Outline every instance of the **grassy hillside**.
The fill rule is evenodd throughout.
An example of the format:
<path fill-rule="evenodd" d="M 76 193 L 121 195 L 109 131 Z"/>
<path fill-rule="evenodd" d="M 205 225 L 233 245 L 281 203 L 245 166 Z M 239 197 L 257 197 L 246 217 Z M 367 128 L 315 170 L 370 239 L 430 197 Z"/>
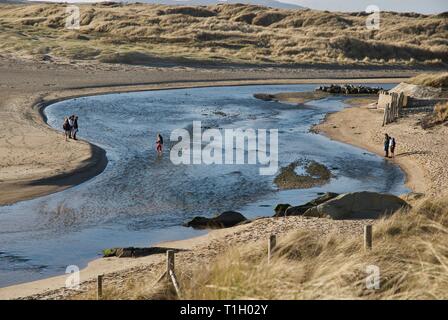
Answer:
<path fill-rule="evenodd" d="M 0 54 L 40 58 L 47 54 L 55 59 L 60 58 L 78 60 L 99 60 L 105 62 L 144 63 L 156 63 L 162 60 L 182 58 L 220 62 L 287 64 L 342 64 L 377 65 L 442 65 L 448 63 L 448 22 L 444 15 L 401 14 L 389 12 L 382 13 L 380 30 L 372 31 L 365 27 L 366 13 L 337 13 L 308 10 L 282 10 L 250 5 L 238 5 L 222 4 L 205 7 L 186 7 L 139 4 L 124 5 L 120 4 L 105 4 L 81 5 L 81 27 L 79 31 L 66 29 L 66 6 L 61 4 L 36 4 L 32 5 L 1 5 L 0 16 Z"/>

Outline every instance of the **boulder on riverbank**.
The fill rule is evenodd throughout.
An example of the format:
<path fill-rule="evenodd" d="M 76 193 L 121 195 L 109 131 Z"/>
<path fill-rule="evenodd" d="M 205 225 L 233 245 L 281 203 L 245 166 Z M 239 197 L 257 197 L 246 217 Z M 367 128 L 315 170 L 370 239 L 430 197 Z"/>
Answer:
<path fill-rule="evenodd" d="M 340 195 L 337 193 L 328 192 L 317 198 L 304 204 L 304 205 L 295 206 L 291 206 L 284 211 L 284 215 L 287 216 L 293 216 L 302 215 L 309 209 L 315 206 L 319 205 L 336 197 Z"/>
<path fill-rule="evenodd" d="M 385 215 L 391 214 L 402 208 L 410 207 L 407 202 L 394 195 L 377 193 L 375 192 L 354 192 L 340 195 L 313 207 L 304 212 L 303 216 L 324 217 L 334 219 L 375 219 Z"/>
<path fill-rule="evenodd" d="M 277 205 L 274 209 L 275 215 L 274 213 L 274 217 L 277 217 L 284 216 L 287 209 L 291 207 L 293 207 L 289 204 L 277 204 Z"/>
<path fill-rule="evenodd" d="M 198 229 L 212 228 L 212 229 L 233 227 L 238 224 L 249 221 L 248 219 L 238 212 L 232 211 L 227 211 L 222 213 L 216 217 L 212 218 L 200 217 L 195 217 L 190 221 L 183 225 L 187 227 L 192 227 Z"/>

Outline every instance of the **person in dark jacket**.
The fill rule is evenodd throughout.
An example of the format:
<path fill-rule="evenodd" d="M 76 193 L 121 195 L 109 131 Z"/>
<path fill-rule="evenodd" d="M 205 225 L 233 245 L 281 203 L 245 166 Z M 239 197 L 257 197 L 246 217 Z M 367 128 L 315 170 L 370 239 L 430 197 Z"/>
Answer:
<path fill-rule="evenodd" d="M 387 133 L 385 134 L 384 145 L 385 157 L 389 158 L 389 150 L 390 138 L 388 134 Z"/>
<path fill-rule="evenodd" d="M 156 145 L 156 149 L 159 154 L 162 154 L 163 150 L 163 138 L 160 133 L 157 134 Z"/>
<path fill-rule="evenodd" d="M 73 115 L 75 116 L 73 116 L 73 121 L 72 136 L 74 140 L 77 140 L 77 137 L 76 136 L 78 132 L 78 116 Z"/>
<path fill-rule="evenodd" d="M 63 128 L 65 135 L 65 140 L 68 141 L 68 139 L 70 136 L 71 128 L 69 122 L 69 120 L 66 116 L 64 119 Z"/>

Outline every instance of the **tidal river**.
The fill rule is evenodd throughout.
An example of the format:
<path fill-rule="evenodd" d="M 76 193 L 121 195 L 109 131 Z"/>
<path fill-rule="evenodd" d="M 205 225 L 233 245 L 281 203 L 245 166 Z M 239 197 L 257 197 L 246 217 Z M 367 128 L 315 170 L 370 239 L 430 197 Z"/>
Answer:
<path fill-rule="evenodd" d="M 277 85 L 261 86 L 219 87 L 171 90 L 106 95 L 73 99 L 51 105 L 45 111 L 50 125 L 61 131 L 63 117 L 74 113 L 79 116 L 80 136 L 106 149 L 109 162 L 104 172 L 85 183 L 55 194 L 9 206 L 0 207 L 0 287 L 65 273 L 67 265 L 85 266 L 87 262 L 100 256 L 101 249 L 119 246 L 148 246 L 162 241 L 186 238 L 205 233 L 180 226 L 195 215 L 211 216 L 226 210 L 236 210 L 249 217 L 272 215 L 276 203 L 300 204 L 311 199 L 321 192 L 344 192 L 366 190 L 401 194 L 406 192 L 403 171 L 378 156 L 309 132 L 310 126 L 321 121 L 327 112 L 333 112 L 345 107 L 343 97 L 334 97 L 312 102 L 305 107 L 258 100 L 252 97 L 254 93 L 270 93 L 313 90 L 315 85 Z M 328 184 L 310 189 L 278 191 L 273 183 L 274 176 L 259 175 L 259 165 L 174 165 L 170 160 L 168 149 L 174 144 L 169 139 L 171 131 L 181 128 L 191 129 L 193 121 L 201 121 L 203 127 L 221 129 L 233 128 L 278 129 L 278 143 L 279 165 L 284 166 L 297 159 L 314 160 L 327 166 L 334 176 Z M 160 158 L 156 155 L 154 143 L 158 131 L 165 138 L 165 152 Z"/>

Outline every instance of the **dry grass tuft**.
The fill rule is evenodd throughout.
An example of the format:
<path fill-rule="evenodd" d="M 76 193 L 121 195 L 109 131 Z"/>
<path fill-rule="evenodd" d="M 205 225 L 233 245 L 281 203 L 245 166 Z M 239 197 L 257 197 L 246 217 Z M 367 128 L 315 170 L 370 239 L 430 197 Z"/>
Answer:
<path fill-rule="evenodd" d="M 439 102 L 434 108 L 434 112 L 426 115 L 417 123 L 420 124 L 423 129 L 431 129 L 439 125 L 443 125 L 443 124 L 447 125 L 448 119 L 448 102 Z"/>
<path fill-rule="evenodd" d="M 438 121 L 441 123 L 442 123 L 448 120 L 448 102 L 446 103 L 440 103 L 435 106 L 434 111 L 437 121 Z"/>
<path fill-rule="evenodd" d="M 422 74 L 419 75 L 406 81 L 408 83 L 416 85 L 420 85 L 433 87 L 442 88 L 448 88 L 448 72 L 443 72 L 445 73 Z"/>
<path fill-rule="evenodd" d="M 322 237 L 307 231 L 299 231 L 280 240 L 277 250 L 271 263 L 267 264 L 265 244 L 251 245 L 241 248 L 235 248 L 219 258 L 216 262 L 192 273 L 191 277 L 182 279 L 185 299 L 448 299 L 448 198 L 435 201 L 426 201 L 419 204 L 413 209 L 396 213 L 391 217 L 378 221 L 374 226 L 373 249 L 367 253 L 363 250 L 361 237 L 344 237 L 333 235 Z M 366 287 L 369 265 L 378 266 L 380 271 L 380 289 L 370 289 Z"/>

